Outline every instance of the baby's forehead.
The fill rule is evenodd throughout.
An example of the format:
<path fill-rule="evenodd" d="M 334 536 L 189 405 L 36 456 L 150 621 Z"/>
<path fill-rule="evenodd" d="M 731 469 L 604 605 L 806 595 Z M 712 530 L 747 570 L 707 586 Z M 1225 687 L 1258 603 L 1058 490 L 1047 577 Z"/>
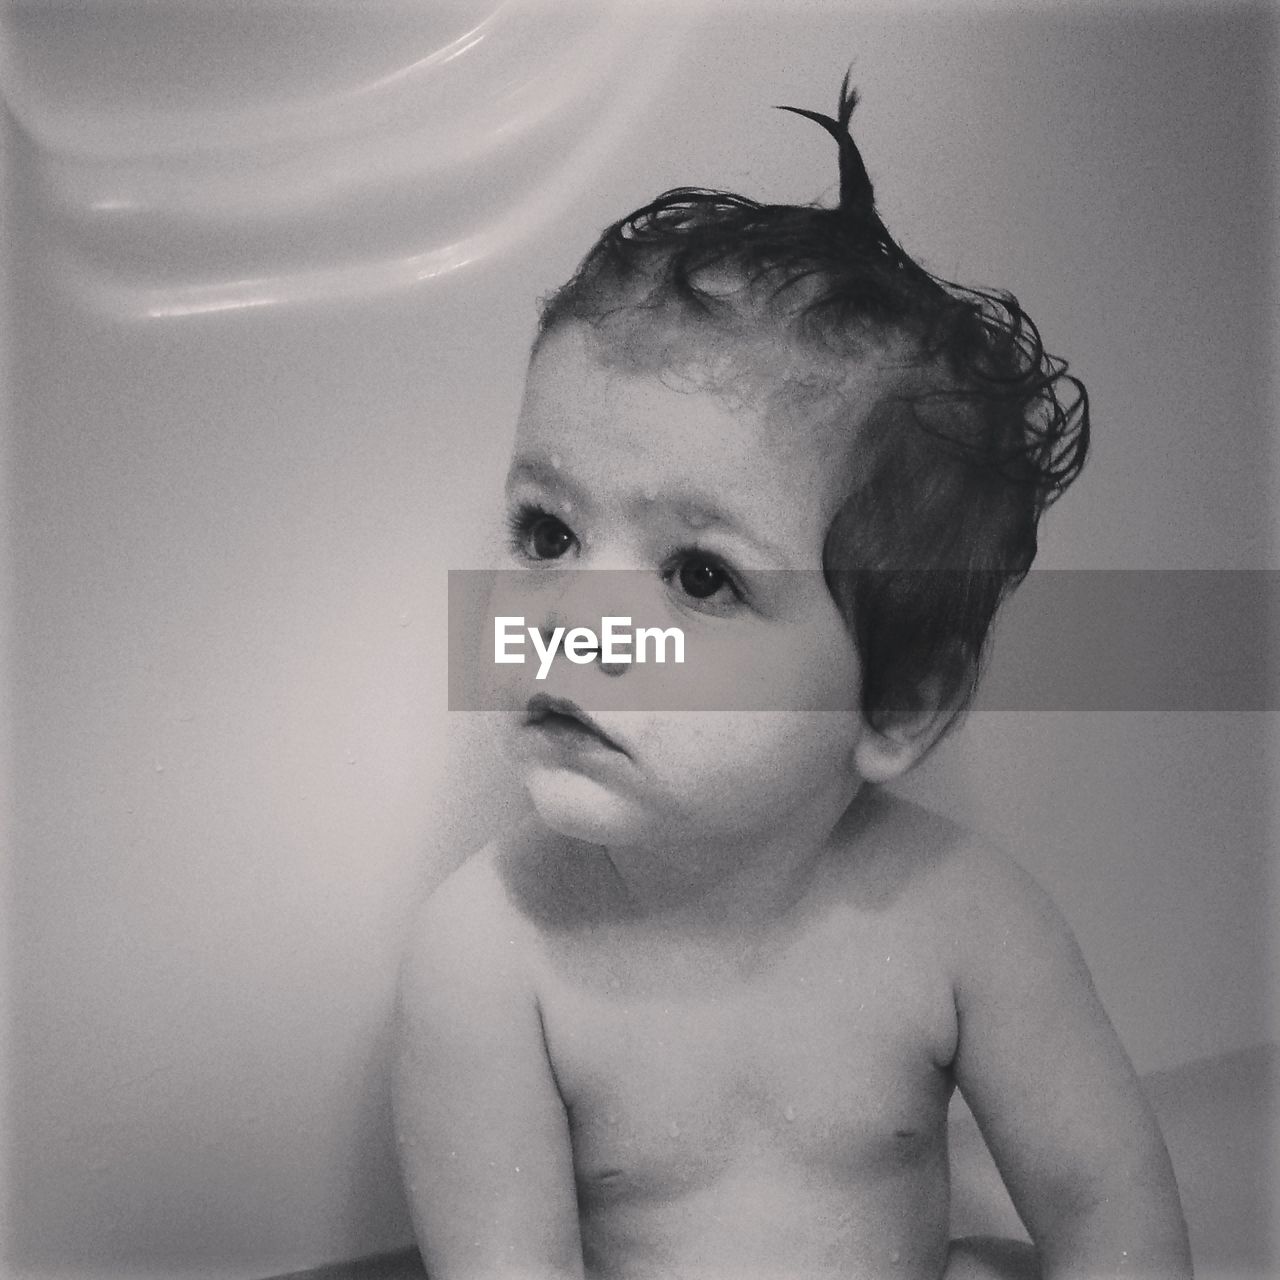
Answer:
<path fill-rule="evenodd" d="M 740 448 L 761 454 L 761 459 L 816 450 L 833 461 L 852 445 L 860 427 L 896 382 L 899 357 L 888 340 L 854 353 L 816 349 L 768 327 L 736 328 L 620 312 L 591 325 L 573 324 L 569 340 L 577 347 L 585 367 L 619 383 L 650 380 L 681 394 L 709 397 L 742 424 Z"/>
<path fill-rule="evenodd" d="M 651 360 L 655 346 L 621 348 L 579 325 L 549 336 L 536 355 L 510 479 L 514 485 L 525 479 L 561 493 L 574 507 L 601 492 L 658 506 L 696 526 L 702 508 L 719 509 L 741 502 L 777 528 L 823 528 L 847 494 L 859 428 L 877 399 L 883 375 L 868 361 L 846 369 L 839 380 L 784 351 L 757 349 L 749 356 L 729 344 L 686 340 L 682 347 L 663 346 L 664 361 Z"/>

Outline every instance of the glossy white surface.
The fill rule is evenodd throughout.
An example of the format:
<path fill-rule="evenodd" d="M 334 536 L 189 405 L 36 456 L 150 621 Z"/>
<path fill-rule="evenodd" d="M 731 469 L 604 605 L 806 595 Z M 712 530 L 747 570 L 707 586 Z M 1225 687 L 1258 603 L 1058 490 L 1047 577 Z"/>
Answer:
<path fill-rule="evenodd" d="M 40 201 L 59 231 L 59 268 L 83 303 L 114 317 L 172 318 L 253 307 L 366 298 L 427 281 L 517 246 L 561 211 L 590 183 L 658 88 L 689 22 L 689 10 L 671 9 L 656 23 L 640 7 L 617 2 L 551 6 L 538 0 L 477 0 L 449 5 L 163 4 L 119 0 L 105 5 L 21 4 L 7 14 L 1 75 L 10 109 L 38 153 Z"/>

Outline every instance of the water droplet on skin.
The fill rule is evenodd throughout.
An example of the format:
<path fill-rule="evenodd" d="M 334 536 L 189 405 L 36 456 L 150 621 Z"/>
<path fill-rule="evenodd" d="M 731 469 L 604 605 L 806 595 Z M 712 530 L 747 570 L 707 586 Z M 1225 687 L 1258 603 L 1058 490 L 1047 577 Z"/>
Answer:
<path fill-rule="evenodd" d="M 403 612 L 398 615 L 397 623 L 402 628 L 407 628 L 410 624 L 411 619 L 409 612 Z"/>
<path fill-rule="evenodd" d="M 671 1137 L 677 1137 L 680 1133 L 680 1127 L 677 1121 L 672 1121 L 668 1127 L 668 1131 Z"/>
<path fill-rule="evenodd" d="M 787 1105 L 784 1112 L 785 1119 L 790 1122 L 795 1120 L 796 1114 L 794 1107 L 791 1105 Z"/>

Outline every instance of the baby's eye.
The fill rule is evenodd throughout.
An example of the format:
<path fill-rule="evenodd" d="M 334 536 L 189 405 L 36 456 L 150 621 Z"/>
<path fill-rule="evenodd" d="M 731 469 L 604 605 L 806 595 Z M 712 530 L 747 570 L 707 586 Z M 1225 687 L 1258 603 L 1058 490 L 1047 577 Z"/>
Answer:
<path fill-rule="evenodd" d="M 669 570 L 664 575 L 667 581 L 678 587 L 679 591 L 690 600 L 700 604 L 726 608 L 741 601 L 742 596 L 727 568 L 715 557 L 704 552 L 686 551 L 678 554 Z"/>
<path fill-rule="evenodd" d="M 540 559 L 557 559 L 564 555 L 573 544 L 574 535 L 556 516 L 544 515 L 535 521 L 529 531 L 528 544 L 533 554 Z"/>
<path fill-rule="evenodd" d="M 704 560 L 687 560 L 680 568 L 678 574 L 681 588 L 690 596 L 697 599 L 706 599 L 715 595 L 728 581 L 726 572 L 718 566 Z"/>
<path fill-rule="evenodd" d="M 523 505 L 513 512 L 508 521 L 513 550 L 531 559 L 542 561 L 562 558 L 572 547 L 576 540 L 574 533 L 559 518 L 536 506 Z"/>

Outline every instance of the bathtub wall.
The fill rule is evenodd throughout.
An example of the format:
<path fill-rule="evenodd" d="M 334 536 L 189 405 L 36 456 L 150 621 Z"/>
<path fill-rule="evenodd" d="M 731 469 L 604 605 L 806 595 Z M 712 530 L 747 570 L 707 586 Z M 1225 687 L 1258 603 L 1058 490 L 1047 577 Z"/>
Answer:
<path fill-rule="evenodd" d="M 686 8 L 369 5 L 185 5 L 125 0 L 90 7 L 31 1 L 4 15 L 6 330 L 11 350 L 6 457 L 8 803 L 7 1265 L 12 1277 L 259 1277 L 401 1246 L 408 1238 L 385 1097 L 386 1031 L 395 961 L 415 900 L 518 807 L 474 718 L 445 714 L 445 570 L 483 564 L 538 296 L 564 277 L 600 226 L 663 188 L 695 181 L 787 201 L 832 195 L 835 150 L 818 130 L 768 104 L 829 107 L 848 61 L 864 94 L 857 128 L 890 227 L 942 275 L 1010 285 L 1091 387 L 1098 436 L 1086 476 L 1048 520 L 1041 563 L 1054 568 L 1276 568 L 1275 15 L 1246 5 L 1116 14 L 1085 6 L 890 15 L 846 4 Z M 907 789 L 1008 839 L 1061 901 L 1139 1068 L 1155 1069 L 1265 1041 L 1275 1033 L 1276 716 L 1263 712 L 979 712 Z"/>

